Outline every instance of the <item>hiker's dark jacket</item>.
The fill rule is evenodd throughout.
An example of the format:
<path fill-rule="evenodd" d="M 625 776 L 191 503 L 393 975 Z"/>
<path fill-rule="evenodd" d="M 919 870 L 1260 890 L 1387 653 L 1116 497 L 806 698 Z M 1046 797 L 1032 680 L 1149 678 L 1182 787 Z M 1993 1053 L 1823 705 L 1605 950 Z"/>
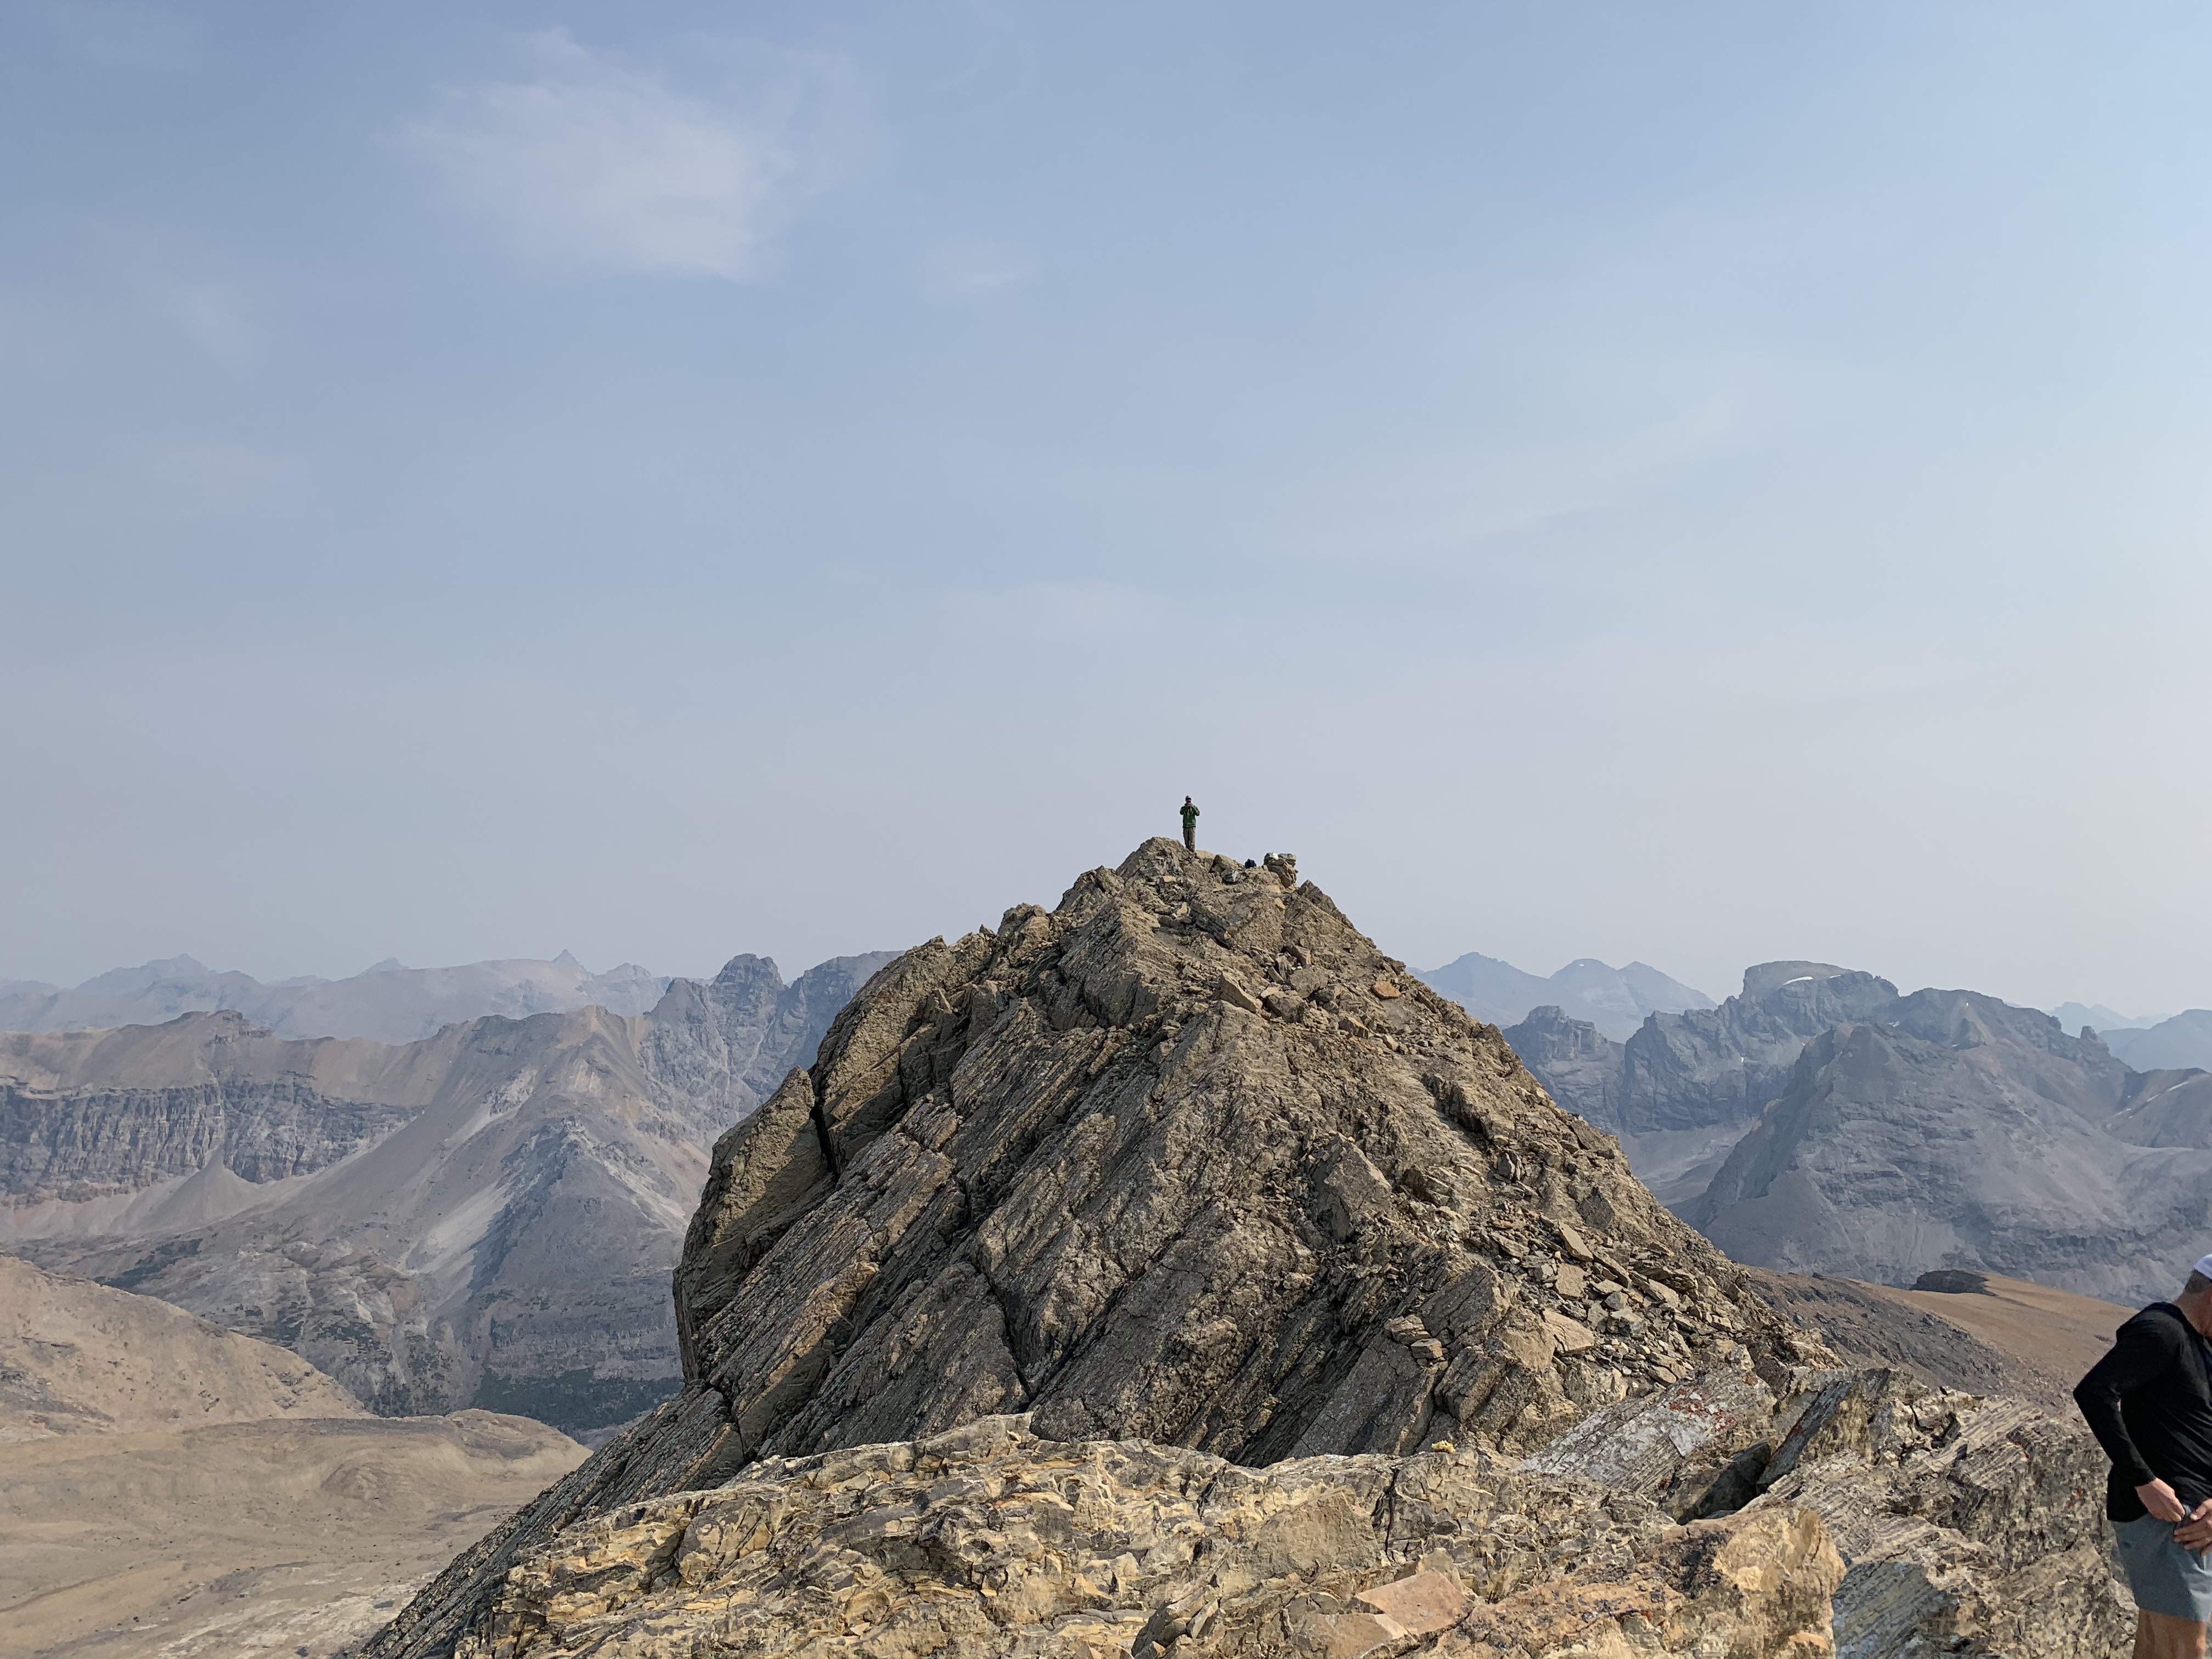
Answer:
<path fill-rule="evenodd" d="M 2147 1513 L 2134 1488 L 2163 1478 L 2187 1509 L 2212 1497 L 2212 1342 L 2198 1334 L 2174 1304 L 2159 1302 L 2146 1308 L 2118 1328 L 2113 1346 L 2079 1382 L 2073 1395 L 2094 1436 L 2113 1463 L 2107 1490 L 2106 1516 L 2116 1522 L 2137 1520 Z"/>

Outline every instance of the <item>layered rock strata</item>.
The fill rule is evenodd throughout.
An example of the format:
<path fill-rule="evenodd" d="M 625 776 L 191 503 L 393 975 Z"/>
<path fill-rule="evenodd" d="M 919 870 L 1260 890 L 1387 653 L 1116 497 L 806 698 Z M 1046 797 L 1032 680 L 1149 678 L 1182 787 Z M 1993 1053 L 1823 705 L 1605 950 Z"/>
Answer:
<path fill-rule="evenodd" d="M 1498 1035 L 1405 977 L 1281 856 L 1249 871 L 1162 841 L 1078 880 L 1054 912 L 1018 905 L 994 930 L 909 951 L 846 1008 L 807 1069 L 720 1141 L 674 1283 L 688 1389 L 459 1559 L 364 1650 L 364 1659 L 581 1654 L 1121 1656 L 1705 1656 L 2113 1655 L 2130 1615 L 2103 1564 L 2095 1448 L 2081 1431 L 1884 1371 L 1845 1371 L 1631 1177 L 1613 1140 L 1553 1104 Z"/>
<path fill-rule="evenodd" d="M 916 947 L 878 976 L 831 1025 L 817 1060 L 718 1144 L 675 1285 L 689 1391 L 576 1473 L 412 1609 L 391 1652 L 448 1645 L 508 1564 L 562 1526 L 643 1498 L 715 1484 L 755 1460 L 924 1437 L 986 1416 L 1022 1412 L 1054 1440 L 1133 1437 L 1255 1466 L 1322 1453 L 1405 1455 L 1439 1437 L 1513 1456 L 1547 1443 L 1588 1413 L 1738 1359 L 1778 1388 L 1820 1345 L 1772 1312 L 1717 1253 L 1650 1197 L 1608 1137 L 1553 1105 L 1498 1036 L 1404 974 L 1282 857 L 1251 871 L 1161 840 L 1078 880 L 1053 912 L 1017 905 L 994 930 Z"/>

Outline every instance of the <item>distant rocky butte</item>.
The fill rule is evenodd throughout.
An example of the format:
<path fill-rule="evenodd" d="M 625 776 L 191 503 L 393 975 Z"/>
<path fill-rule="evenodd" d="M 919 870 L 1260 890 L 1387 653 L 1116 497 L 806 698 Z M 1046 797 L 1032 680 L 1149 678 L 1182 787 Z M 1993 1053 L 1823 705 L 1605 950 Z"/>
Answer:
<path fill-rule="evenodd" d="M 1806 1042 L 1838 1023 L 1863 1018 L 1897 998 L 1893 984 L 1871 975 L 1815 962 L 1776 962 L 1747 969 L 1742 990 L 1715 1008 L 1653 1015 L 1623 1044 L 1558 1008 L 1538 1008 L 1505 1034 L 1510 1043 L 1561 1103 L 1620 1136 L 1638 1173 L 1668 1203 L 1697 1196 L 1726 1154 L 1780 1093 Z"/>
<path fill-rule="evenodd" d="M 510 959 L 416 970 L 391 959 L 347 979 L 299 978 L 265 984 L 243 973 L 210 970 L 187 955 L 107 972 L 69 990 L 33 981 L 0 982 L 0 1030 L 55 1031 L 165 1023 L 184 1013 L 235 1011 L 281 1037 L 350 1036 L 400 1044 L 428 1037 L 446 1025 L 492 1014 L 518 1018 L 596 1006 L 625 1016 L 646 1013 L 672 981 L 630 963 L 595 975 L 566 951 L 552 960 Z"/>
<path fill-rule="evenodd" d="M 720 1142 L 675 1280 L 687 1388 L 460 1559 L 363 1650 L 363 1659 L 562 1652 L 1046 1656 L 1701 1654 L 1884 1659 L 1935 1650 L 2104 1659 L 2122 1650 L 2128 1619 L 2103 1558 L 2099 1452 L 2081 1430 L 1881 1370 L 1846 1371 L 1635 1182 L 1612 1139 L 1553 1105 L 1501 1039 L 1384 958 L 1282 854 L 1255 871 L 1159 839 L 1077 880 L 1053 912 L 1020 904 L 993 931 L 910 950 L 838 1016 L 816 1060 Z"/>
<path fill-rule="evenodd" d="M 2191 1261 L 2212 1249 L 2205 1194 L 2212 1181 L 2212 1073 L 2131 1072 L 2094 1037 L 2069 1037 L 2051 1017 L 1969 992 L 1921 990 L 1826 1031 L 1806 1046 L 1780 1095 L 1682 1213 L 1737 1258 L 1788 1272 L 1821 1271 L 1906 1286 L 1931 1268 L 1967 1268 L 1998 1273 L 2134 1306 L 2175 1293 Z"/>
<path fill-rule="evenodd" d="M 1471 952 L 1439 968 L 1415 971 L 1417 977 L 1461 1006 L 1475 1018 L 1504 1026 L 1517 1023 L 1540 1006 L 1556 1006 L 1572 1018 L 1590 1022 L 1610 1038 L 1627 1038 L 1650 1013 L 1712 1008 L 1710 997 L 1638 961 L 1617 969 L 1595 958 L 1577 958 L 1547 978 L 1540 978 L 1503 961 Z"/>
<path fill-rule="evenodd" d="M 679 1358 L 665 1288 L 716 1135 L 768 1094 L 792 1064 L 810 1056 L 831 1017 L 889 953 L 825 963 L 787 987 L 771 962 L 739 956 L 713 981 L 675 981 L 649 1013 L 626 1018 L 601 1009 L 470 1021 L 404 1047 L 349 1039 L 281 1040 L 232 1012 L 191 1014 L 160 1026 L 0 1038 L 0 1245 L 55 1268 L 160 1296 L 225 1326 L 295 1348 L 384 1414 L 436 1413 L 469 1404 L 536 1416 L 575 1433 L 626 1420 L 676 1386 Z"/>

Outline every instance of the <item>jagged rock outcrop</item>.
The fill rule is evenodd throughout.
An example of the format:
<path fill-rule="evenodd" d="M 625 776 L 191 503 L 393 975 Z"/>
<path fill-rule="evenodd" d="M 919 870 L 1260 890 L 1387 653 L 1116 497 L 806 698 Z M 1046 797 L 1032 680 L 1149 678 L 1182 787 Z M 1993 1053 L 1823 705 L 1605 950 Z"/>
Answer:
<path fill-rule="evenodd" d="M 1820 1345 L 1771 1312 L 1721 1256 L 1652 1200 L 1607 1138 L 1552 1104 L 1501 1040 L 1384 958 L 1285 857 L 1254 871 L 1155 840 L 1121 866 L 1082 876 L 1054 912 L 1017 905 L 993 931 L 908 951 L 837 1017 L 816 1061 L 719 1143 L 676 1283 L 690 1393 L 603 1451 L 410 1615 L 422 1642 L 449 1639 L 509 1562 L 565 1524 L 646 1497 L 715 1482 L 756 1459 L 921 1437 L 985 1416 L 1022 1411 L 1053 1439 L 1134 1437 L 1255 1465 L 1323 1452 L 1404 1454 L 1441 1435 L 1508 1455 L 1543 1444 L 1584 1414 L 1739 1353 L 1777 1386 Z"/>
<path fill-rule="evenodd" d="M 1842 1659 L 1915 1659 L 1949 1652 L 2014 1659 L 2117 1659 L 2131 1650 L 2135 1609 L 2113 1571 L 2103 1510 L 2105 1457 L 2077 1421 L 2057 1421 L 2017 1401 L 1984 1401 L 1925 1387 L 1897 1372 L 1874 1370 L 1808 1378 L 1802 1403 L 1759 1480 L 1763 1495 L 1742 1512 L 1747 1517 L 1774 1506 L 1797 1506 L 1819 1514 L 1849 1570 L 1833 1600 L 1836 1651 Z"/>
<path fill-rule="evenodd" d="M 632 1418 L 677 1386 L 679 1358 L 665 1285 L 717 1133 L 755 1105 L 793 1063 L 811 1055 L 831 1018 L 889 953 L 825 963 L 788 986 L 764 958 L 738 957 L 711 982 L 677 981 L 650 1014 L 623 1018 L 602 1009 L 468 1022 L 402 1048 L 354 1040 L 283 1041 L 231 1012 L 191 1015 L 163 1026 L 0 1038 L 0 1241 L 47 1266 L 160 1296 L 234 1329 L 295 1348 L 389 1415 L 443 1412 L 467 1403 L 533 1415 L 580 1433 Z"/>
<path fill-rule="evenodd" d="M 2085 1433 L 2019 1406 L 1928 1388 L 1893 1371 L 1800 1371 L 1779 1405 L 1754 1373 L 1723 1364 L 1703 1379 L 1605 1409 L 1518 1462 L 1443 1441 L 1409 1455 L 1316 1456 L 1252 1470 L 1199 1451 L 1139 1441 L 1054 1443 L 1035 1437 L 1030 1416 L 984 1418 L 927 1439 L 756 1461 L 716 1486 L 671 1492 L 602 1512 L 541 1541 L 500 1576 L 469 1629 L 432 1644 L 424 1626 L 394 1626 L 366 1649 L 366 1657 L 451 1650 L 465 1659 L 521 1659 L 558 1653 L 620 1659 L 704 1652 L 891 1659 L 949 1652 L 1012 1659 L 1241 1659 L 1433 1654 L 1480 1659 L 1655 1654 L 1911 1659 L 1939 1652 L 2001 1659 L 2115 1659 L 2129 1647 L 2134 1619 L 2105 1558 L 2099 1454 Z"/>

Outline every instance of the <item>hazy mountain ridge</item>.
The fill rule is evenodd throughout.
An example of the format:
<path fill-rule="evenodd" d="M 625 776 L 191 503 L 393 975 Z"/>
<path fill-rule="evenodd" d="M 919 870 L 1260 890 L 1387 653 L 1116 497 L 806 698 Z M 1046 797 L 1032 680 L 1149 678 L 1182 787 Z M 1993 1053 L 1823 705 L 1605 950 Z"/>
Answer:
<path fill-rule="evenodd" d="M 2077 1030 L 2086 1024 L 2108 1037 L 2114 1031 L 2147 1029 L 2162 1023 L 2168 1016 L 2125 1016 L 2103 1005 L 2085 1005 L 2073 1000 L 2056 1006 L 2048 1011 L 2063 1027 Z"/>
<path fill-rule="evenodd" d="M 631 963 L 594 974 L 565 951 L 552 959 L 499 959 L 443 968 L 409 969 L 390 959 L 348 979 L 331 980 L 308 976 L 265 983 L 241 972 L 210 970 L 187 955 L 106 972 L 70 989 L 32 981 L 0 983 L 0 1031 L 45 1032 L 165 1023 L 185 1013 L 235 1011 L 277 1036 L 360 1037 L 404 1044 L 430 1036 L 447 1025 L 494 1013 L 516 1018 L 597 1005 L 624 1016 L 646 1013 L 673 981 Z"/>
<path fill-rule="evenodd" d="M 1559 1102 L 1619 1135 L 1640 1176 L 1737 1261 L 1783 1271 L 1828 1273 L 1902 1285 L 1936 1266 L 1980 1268 L 2122 1302 L 2171 1293 L 2174 1269 L 2212 1245 L 2212 1211 L 2203 1194 L 2212 1170 L 2212 1077 L 2197 1069 L 2133 1070 L 2094 1033 L 2070 1036 L 2055 1017 L 1970 991 L 1927 989 L 1900 996 L 1887 980 L 1826 964 L 1783 962 L 1748 969 L 1743 991 L 1716 1010 L 1655 1015 L 1624 1045 L 1554 1009 L 1539 1010 L 1505 1036 Z"/>
<path fill-rule="evenodd" d="M 1502 1027 L 1516 1024 L 1539 1006 L 1557 1006 L 1574 1018 L 1589 1022 L 1613 1040 L 1626 1039 L 1653 1012 L 1675 1012 L 1715 1006 L 1711 998 L 1638 961 L 1617 969 L 1595 958 L 1579 958 L 1544 979 L 1503 961 L 1470 952 L 1442 967 L 1414 972 L 1426 985 L 1462 1005 L 1473 1017 Z"/>
<path fill-rule="evenodd" d="M 1697 1194 L 1726 1152 L 1780 1092 L 1805 1042 L 1840 1020 L 1861 1017 L 1898 994 L 1887 980 L 1825 963 L 1793 961 L 1757 964 L 1745 972 L 1743 989 L 1717 1007 L 1651 1014 L 1623 1044 L 1559 1008 L 1540 1008 L 1504 1033 L 1509 1042 L 1562 1104 L 1618 1134 L 1638 1175 L 1670 1204 Z"/>
<path fill-rule="evenodd" d="M 2192 1009 L 2145 1027 L 2097 1030 L 2109 1050 L 2134 1069 L 2145 1072 L 2185 1068 L 2212 1069 L 2212 1010 Z"/>
<path fill-rule="evenodd" d="M 0 1038 L 0 1240 L 41 1263 L 154 1293 L 231 1328 L 295 1348 L 387 1414 L 447 1410 L 472 1401 L 583 1430 L 632 1415 L 672 1387 L 678 1364 L 665 1288 L 715 1138 L 812 1051 L 833 1015 L 890 952 L 823 963 L 787 987 L 772 962 L 741 955 L 711 981 L 677 981 L 649 1013 L 625 1018 L 596 1007 L 515 1019 L 486 1016 L 411 1044 L 276 1037 L 233 1011 L 185 1015 L 164 1026 Z"/>

